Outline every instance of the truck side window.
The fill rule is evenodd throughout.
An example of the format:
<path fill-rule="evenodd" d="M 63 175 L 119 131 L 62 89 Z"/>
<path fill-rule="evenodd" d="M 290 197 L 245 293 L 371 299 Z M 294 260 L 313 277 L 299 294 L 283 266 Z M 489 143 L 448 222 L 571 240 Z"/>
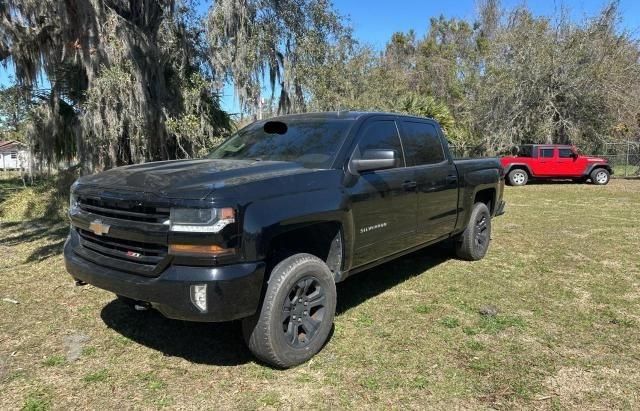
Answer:
<path fill-rule="evenodd" d="M 420 165 L 440 163 L 445 160 L 444 152 L 437 130 L 432 124 L 419 122 L 403 121 L 403 135 L 402 139 L 404 148 L 407 158 L 408 165 Z"/>
<path fill-rule="evenodd" d="M 562 158 L 572 158 L 573 154 L 572 150 L 567 148 L 560 148 L 559 151 L 559 157 Z"/>
<path fill-rule="evenodd" d="M 541 159 L 542 158 L 553 158 L 554 154 L 554 149 L 552 148 L 541 148 L 543 149 L 539 149 Z"/>
<path fill-rule="evenodd" d="M 367 123 L 361 134 L 361 138 L 358 144 L 358 149 L 361 156 L 365 151 L 370 150 L 382 149 L 387 150 L 394 150 L 399 161 L 399 164 L 404 164 L 403 153 L 396 125 L 393 120 L 380 120 Z"/>

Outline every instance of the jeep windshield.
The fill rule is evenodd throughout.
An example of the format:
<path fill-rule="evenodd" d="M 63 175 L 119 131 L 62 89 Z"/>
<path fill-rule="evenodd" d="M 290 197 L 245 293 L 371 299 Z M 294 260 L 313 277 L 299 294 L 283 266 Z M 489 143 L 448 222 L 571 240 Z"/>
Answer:
<path fill-rule="evenodd" d="M 290 120 L 285 122 L 276 120 L 257 122 L 250 125 L 239 131 L 210 153 L 206 158 L 215 159 L 238 159 L 262 161 L 281 161 L 296 162 L 307 168 L 327 168 L 331 166 L 335 156 L 354 121 L 349 119 L 302 119 L 300 120 Z"/>

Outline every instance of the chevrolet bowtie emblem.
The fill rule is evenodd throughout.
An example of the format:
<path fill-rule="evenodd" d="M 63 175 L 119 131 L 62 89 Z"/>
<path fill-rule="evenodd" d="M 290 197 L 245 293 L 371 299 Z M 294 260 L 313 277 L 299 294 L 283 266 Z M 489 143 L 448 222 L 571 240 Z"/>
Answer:
<path fill-rule="evenodd" d="M 110 226 L 106 224 L 103 224 L 101 220 L 96 220 L 92 222 L 91 222 L 88 229 L 97 235 L 101 236 L 108 233 L 110 228 Z"/>

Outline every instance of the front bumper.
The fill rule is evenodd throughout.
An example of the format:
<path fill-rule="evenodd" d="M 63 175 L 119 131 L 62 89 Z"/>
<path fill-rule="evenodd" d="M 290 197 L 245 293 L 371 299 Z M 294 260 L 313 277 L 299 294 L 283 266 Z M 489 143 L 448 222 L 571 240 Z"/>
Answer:
<path fill-rule="evenodd" d="M 262 262 L 235 264 L 217 267 L 204 267 L 169 265 L 158 277 L 149 277 L 116 270 L 86 260 L 75 253 L 74 248 L 78 246 L 77 235 L 72 234 L 65 243 L 64 254 L 66 269 L 74 279 L 78 280 L 132 299 L 149 303 L 167 318 L 192 321 L 215 322 L 227 321 L 251 316 L 258 308 L 262 289 L 265 266 Z M 207 311 L 202 313 L 191 301 L 191 285 L 207 284 Z"/>

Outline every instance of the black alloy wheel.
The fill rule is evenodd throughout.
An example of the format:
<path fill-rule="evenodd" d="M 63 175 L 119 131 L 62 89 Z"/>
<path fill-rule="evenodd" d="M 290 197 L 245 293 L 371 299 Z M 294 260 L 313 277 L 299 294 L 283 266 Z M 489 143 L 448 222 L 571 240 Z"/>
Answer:
<path fill-rule="evenodd" d="M 324 320 L 326 308 L 325 306 L 326 298 L 324 289 L 316 278 L 310 276 L 304 278 L 299 281 L 292 287 L 287 296 L 282 307 L 283 329 L 287 343 L 295 348 L 301 348 L 306 346 L 312 342 Z"/>

